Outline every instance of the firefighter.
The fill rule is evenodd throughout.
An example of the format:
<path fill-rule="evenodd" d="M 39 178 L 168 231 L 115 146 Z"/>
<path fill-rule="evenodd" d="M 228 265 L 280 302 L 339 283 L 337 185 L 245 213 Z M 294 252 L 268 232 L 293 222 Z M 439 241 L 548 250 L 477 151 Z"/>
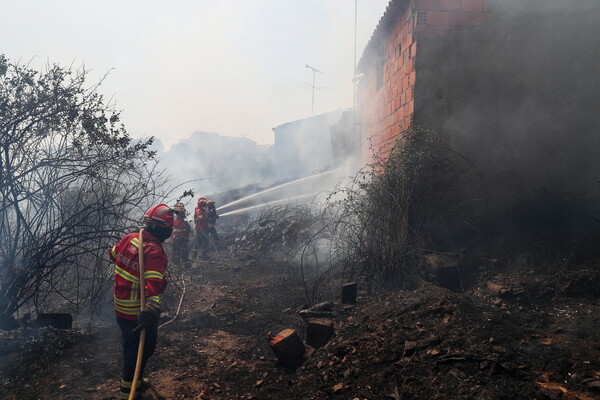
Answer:
<path fill-rule="evenodd" d="M 214 242 L 215 248 L 219 241 L 219 237 L 215 226 L 216 222 L 219 217 L 218 212 L 217 214 L 215 202 L 216 201 L 210 200 L 207 203 L 207 210 L 208 230 L 209 238 Z"/>
<path fill-rule="evenodd" d="M 115 262 L 114 285 L 114 302 L 117 322 L 120 327 L 123 345 L 123 365 L 119 399 L 128 399 L 131 388 L 135 370 L 138 347 L 141 329 L 145 329 L 146 333 L 145 344 L 141 369 L 142 373 L 148 360 L 155 350 L 157 339 L 161 297 L 167 285 L 166 274 L 168 258 L 161 244 L 172 235 L 174 220 L 173 210 L 165 204 L 160 204 L 150 208 L 143 217 L 144 228 L 143 237 L 143 246 L 145 290 L 146 301 L 144 310 L 141 310 L 139 282 L 139 253 L 141 243 L 138 232 L 125 235 L 110 251 L 110 258 Z M 148 386 L 147 382 L 141 382 L 142 374 L 140 375 L 141 390 Z"/>
<path fill-rule="evenodd" d="M 172 238 L 172 247 L 173 245 L 172 257 L 173 263 L 180 262 L 185 266 L 189 266 L 188 250 L 189 252 L 189 238 L 192 230 L 190 224 L 185 220 L 186 212 L 183 202 L 177 201 L 173 208 L 175 211 L 175 215 Z"/>
<path fill-rule="evenodd" d="M 208 225 L 207 212 L 206 207 L 207 201 L 205 197 L 199 197 L 197 205 L 195 209 L 194 217 L 196 236 L 197 245 L 198 251 L 197 256 L 206 259 L 210 259 L 207 252 L 208 248 Z"/>

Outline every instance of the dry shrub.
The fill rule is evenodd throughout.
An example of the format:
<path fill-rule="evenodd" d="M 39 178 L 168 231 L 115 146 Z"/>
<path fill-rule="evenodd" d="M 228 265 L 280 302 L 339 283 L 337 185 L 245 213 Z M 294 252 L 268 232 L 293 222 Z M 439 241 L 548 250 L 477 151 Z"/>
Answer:
<path fill-rule="evenodd" d="M 230 254 L 238 256 L 243 255 L 250 255 L 254 257 L 266 255 L 285 262 L 290 262 L 296 258 L 303 245 L 308 241 L 314 231 L 317 219 L 308 205 L 282 204 L 273 206 L 266 206 L 251 214 L 241 214 L 241 216 L 221 225 L 221 230 L 224 244 L 228 247 Z"/>
<path fill-rule="evenodd" d="M 466 232 L 471 231 L 480 234 L 469 210 L 473 210 L 474 197 L 468 200 L 458 190 L 458 182 L 472 168 L 467 161 L 448 149 L 437 133 L 416 127 L 406 132 L 387 155 L 381 155 L 357 175 L 349 186 L 338 189 L 330 199 L 329 212 L 332 216 L 332 227 L 335 231 L 332 251 L 335 255 L 332 268 L 342 272 L 346 281 L 363 280 L 378 286 L 408 288 L 416 284 L 423 254 L 429 252 L 452 252 L 461 244 Z"/>

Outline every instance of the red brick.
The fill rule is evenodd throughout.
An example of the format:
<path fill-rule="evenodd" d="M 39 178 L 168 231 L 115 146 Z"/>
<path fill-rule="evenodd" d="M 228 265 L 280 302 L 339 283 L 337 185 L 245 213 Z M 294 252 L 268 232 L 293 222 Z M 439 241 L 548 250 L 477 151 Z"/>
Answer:
<path fill-rule="evenodd" d="M 401 45 L 403 53 L 406 54 L 409 47 L 413 42 L 412 37 L 412 35 L 407 35 L 402 41 Z"/>
<path fill-rule="evenodd" d="M 462 9 L 465 11 L 482 11 L 483 9 L 483 0 L 462 0 Z"/>
<path fill-rule="evenodd" d="M 400 32 L 400 39 L 402 39 L 406 37 L 406 36 L 410 34 L 409 25 L 405 23 Z"/>
<path fill-rule="evenodd" d="M 488 18 L 488 12 L 461 12 L 459 13 L 451 13 L 449 16 L 449 25 L 474 25 L 480 23 L 484 21 Z"/>
<path fill-rule="evenodd" d="M 460 10 L 462 6 L 462 4 L 461 0 L 440 0 L 439 10 Z"/>
<path fill-rule="evenodd" d="M 440 0 L 417 0 L 416 5 L 416 9 L 419 10 L 436 10 L 439 8 L 439 4 Z"/>
<path fill-rule="evenodd" d="M 449 24 L 448 21 L 448 12 L 429 12 L 428 15 L 428 25 L 442 25 L 444 26 Z"/>
<path fill-rule="evenodd" d="M 400 129 L 401 131 L 405 131 L 407 128 L 405 121 L 405 120 L 404 118 L 401 122 L 400 120 L 400 125 L 399 123 Z"/>
<path fill-rule="evenodd" d="M 418 27 L 418 28 L 421 39 L 428 38 L 434 38 L 444 34 L 450 29 L 448 25 L 442 26 L 444 25 L 422 25 Z"/>
<path fill-rule="evenodd" d="M 394 122 L 394 117 L 393 113 L 386 118 L 385 125 L 388 129 L 392 126 L 393 126 Z"/>
<path fill-rule="evenodd" d="M 412 43 L 410 50 L 410 52 L 413 58 L 416 56 L 417 47 L 417 43 L 416 41 Z"/>
<path fill-rule="evenodd" d="M 396 35 L 399 35 L 403 27 L 403 23 L 402 19 L 399 19 L 394 26 L 394 30 L 393 30 Z"/>

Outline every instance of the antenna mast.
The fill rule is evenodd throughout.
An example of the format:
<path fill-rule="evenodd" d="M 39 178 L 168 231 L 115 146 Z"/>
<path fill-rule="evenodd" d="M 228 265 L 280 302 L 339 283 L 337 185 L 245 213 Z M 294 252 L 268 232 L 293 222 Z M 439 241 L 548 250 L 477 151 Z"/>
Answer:
<path fill-rule="evenodd" d="M 315 93 L 316 85 L 315 87 L 316 71 L 322 74 L 324 73 L 311 66 L 307 64 L 305 66 L 313 71 L 313 78 L 312 85 L 308 85 L 312 87 L 312 97 L 311 112 L 311 116 L 315 115 L 314 114 L 314 105 Z"/>

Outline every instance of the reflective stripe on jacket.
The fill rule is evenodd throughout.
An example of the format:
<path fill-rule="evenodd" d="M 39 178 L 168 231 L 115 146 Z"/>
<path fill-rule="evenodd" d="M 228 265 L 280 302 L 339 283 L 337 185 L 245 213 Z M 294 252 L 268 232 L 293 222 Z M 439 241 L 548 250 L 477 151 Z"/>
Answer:
<path fill-rule="evenodd" d="M 195 230 L 196 232 L 200 232 L 207 231 L 208 227 L 208 221 L 206 213 L 206 210 L 197 206 L 195 209 L 194 218 L 195 226 Z"/>
<path fill-rule="evenodd" d="M 171 238 L 174 239 L 189 239 L 190 234 L 192 230 L 188 222 L 181 218 L 175 218 L 174 222 L 173 231 Z"/>
<path fill-rule="evenodd" d="M 135 320 L 140 310 L 139 287 L 140 283 L 139 274 L 139 233 L 132 233 L 123 237 L 110 251 L 110 259 L 115 262 L 114 285 L 114 305 L 117 316 L 127 319 Z M 146 301 L 154 301 L 160 303 L 161 297 L 167 284 L 165 275 L 168 262 L 168 258 L 163 249 L 159 240 L 148 232 L 144 232 L 144 273 Z"/>

